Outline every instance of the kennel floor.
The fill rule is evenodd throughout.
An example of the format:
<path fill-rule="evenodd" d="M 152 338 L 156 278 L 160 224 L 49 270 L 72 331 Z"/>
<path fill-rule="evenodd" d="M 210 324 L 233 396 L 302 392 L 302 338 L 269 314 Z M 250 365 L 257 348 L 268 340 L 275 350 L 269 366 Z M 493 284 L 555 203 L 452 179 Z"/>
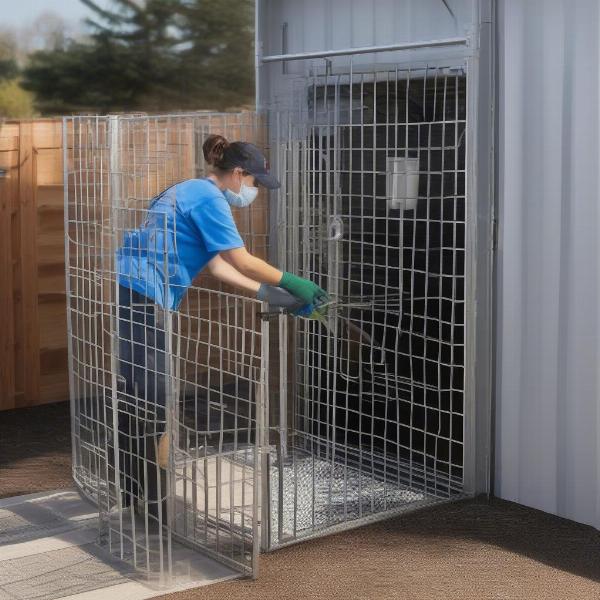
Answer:
<path fill-rule="evenodd" d="M 329 528 L 375 518 L 461 497 L 460 492 L 450 491 L 447 477 L 429 472 L 424 476 L 418 468 L 405 462 L 399 465 L 398 476 L 394 481 L 382 476 L 380 457 L 375 457 L 368 462 L 370 469 L 361 468 L 345 463 L 340 457 L 322 458 L 300 448 L 290 448 L 285 457 L 280 458 L 275 447 L 269 447 L 270 546 L 274 547 L 317 534 Z M 186 530 L 191 531 L 196 523 L 227 523 L 228 528 L 250 529 L 253 515 L 254 448 L 239 449 L 208 455 L 201 459 L 186 461 L 176 484 L 180 530 L 186 522 Z M 260 523 L 262 512 L 260 504 L 257 513 Z M 411 483 L 413 477 L 419 480 L 419 484 Z M 259 472 L 258 485 L 262 487 Z"/>

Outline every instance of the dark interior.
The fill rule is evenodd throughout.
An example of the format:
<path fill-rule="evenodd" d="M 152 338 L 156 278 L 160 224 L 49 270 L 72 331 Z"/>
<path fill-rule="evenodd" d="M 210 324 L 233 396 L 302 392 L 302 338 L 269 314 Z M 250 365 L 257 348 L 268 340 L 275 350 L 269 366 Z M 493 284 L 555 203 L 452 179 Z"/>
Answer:
<path fill-rule="evenodd" d="M 348 446 L 361 448 L 417 463 L 458 479 L 462 478 L 462 457 L 464 352 L 466 76 L 436 72 L 432 77 L 399 81 L 391 85 L 364 83 L 311 90 L 312 104 L 328 102 L 349 106 L 352 93 L 352 122 L 338 127 L 337 138 L 320 135 L 324 128 L 315 128 L 309 142 L 309 167 L 322 176 L 309 178 L 312 193 L 326 211 L 327 179 L 337 145 L 342 217 L 347 230 L 342 241 L 344 293 L 347 297 L 365 298 L 389 294 L 386 304 L 371 309 L 348 309 L 343 314 L 365 331 L 379 350 L 371 351 L 371 344 L 362 343 L 361 362 L 348 367 L 361 370 L 359 380 L 334 379 L 332 359 L 310 365 L 312 379 L 320 382 L 320 391 L 313 392 L 312 434 Z M 419 197 L 416 210 L 403 211 L 388 209 L 386 201 L 386 158 L 394 155 L 419 158 Z M 316 255 L 310 270 L 323 274 L 323 282 L 327 284 L 327 255 Z M 322 356 L 325 352 L 326 336 L 310 335 L 307 343 Z M 343 362 L 349 342 L 338 338 L 338 355 Z M 336 394 L 335 413 L 327 397 Z"/>

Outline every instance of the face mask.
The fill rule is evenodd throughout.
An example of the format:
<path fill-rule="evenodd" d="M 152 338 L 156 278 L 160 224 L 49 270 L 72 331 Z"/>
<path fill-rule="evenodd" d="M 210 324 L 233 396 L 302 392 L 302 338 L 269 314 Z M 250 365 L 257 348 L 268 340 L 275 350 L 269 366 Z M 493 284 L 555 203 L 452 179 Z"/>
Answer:
<path fill-rule="evenodd" d="M 258 188 L 245 185 L 242 181 L 240 192 L 236 193 L 228 189 L 224 193 L 226 199 L 231 206 L 240 208 L 249 206 L 255 199 L 258 193 Z"/>

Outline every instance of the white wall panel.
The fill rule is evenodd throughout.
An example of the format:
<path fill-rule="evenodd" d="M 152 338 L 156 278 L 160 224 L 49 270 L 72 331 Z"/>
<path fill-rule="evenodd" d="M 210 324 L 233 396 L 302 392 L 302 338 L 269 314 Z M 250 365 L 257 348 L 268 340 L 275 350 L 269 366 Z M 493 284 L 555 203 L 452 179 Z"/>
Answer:
<path fill-rule="evenodd" d="M 499 6 L 499 170 L 500 236 L 498 262 L 498 352 L 497 369 L 496 494 L 504 498 L 600 527 L 600 448 L 599 391 L 600 260 L 598 243 L 600 154 L 598 149 L 599 121 L 599 5 L 597 0 L 501 0 Z"/>
<path fill-rule="evenodd" d="M 283 52 L 282 29 L 287 23 L 287 53 L 292 53 L 351 48 L 416 41 L 422 41 L 466 35 L 471 27 L 475 0 L 447 0 L 453 12 L 454 18 L 441 0 L 258 0 L 260 13 L 259 32 L 263 55 L 277 55 Z M 269 104 L 289 87 L 289 79 L 304 74 L 310 65 L 310 61 L 287 62 L 285 77 L 280 64 L 265 65 L 259 71 L 259 91 L 261 107 Z M 355 56 L 352 60 L 355 66 L 389 63 L 415 56 L 415 53 L 391 57 L 390 53 Z M 348 63 L 349 57 L 338 57 L 332 60 L 334 66 Z M 422 51 L 419 56 L 427 59 L 440 52 L 429 53 Z"/>
<path fill-rule="evenodd" d="M 277 17 L 278 23 L 288 22 L 291 34 L 289 52 L 296 52 L 325 50 L 445 37 L 463 34 L 470 25 L 472 0 L 447 0 L 457 18 L 456 22 L 441 0 L 269 0 L 264 3 L 264 10 Z M 270 53 L 280 53 L 280 26 L 265 32 L 264 40 Z"/>

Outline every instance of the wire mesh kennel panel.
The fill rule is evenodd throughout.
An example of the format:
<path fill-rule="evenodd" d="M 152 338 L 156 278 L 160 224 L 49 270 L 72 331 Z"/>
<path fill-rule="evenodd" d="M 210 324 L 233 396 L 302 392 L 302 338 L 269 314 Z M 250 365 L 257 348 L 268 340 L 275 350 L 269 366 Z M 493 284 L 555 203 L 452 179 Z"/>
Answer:
<path fill-rule="evenodd" d="M 209 132 L 263 144 L 263 128 L 254 113 L 225 114 L 197 113 L 188 115 L 156 116 L 77 117 L 65 119 L 66 245 L 74 478 L 82 492 L 98 504 L 103 525 L 101 533 L 111 551 L 151 577 L 174 577 L 188 567 L 177 560 L 180 544 L 205 552 L 243 573 L 254 573 L 257 560 L 259 474 L 257 445 L 267 392 L 266 341 L 269 323 L 259 318 L 260 302 L 224 287 L 204 273 L 195 280 L 177 311 L 161 308 L 123 286 L 122 255 L 138 257 L 142 247 L 165 265 L 163 274 L 167 283 L 173 276 L 170 265 L 177 265 L 177 249 L 170 244 L 169 215 L 177 209 L 176 182 L 206 175 L 200 147 Z M 234 212 L 238 227 L 250 251 L 259 256 L 267 255 L 267 202 L 261 195 L 249 210 Z"/>
<path fill-rule="evenodd" d="M 291 369 L 284 383 L 278 420 L 271 423 L 278 442 L 270 467 L 270 527 L 262 542 L 270 548 L 322 532 L 438 501 L 460 497 L 465 492 L 465 332 L 470 312 L 466 302 L 467 199 L 467 64 L 353 68 L 352 58 L 348 67 L 335 69 L 329 60 L 312 65 L 309 76 L 295 80 L 288 108 L 271 114 L 271 135 L 278 152 L 274 162 L 282 181 L 279 222 L 280 259 L 288 270 L 312 279 L 328 291 L 332 297 L 323 320 L 297 320 L 291 333 Z"/>
<path fill-rule="evenodd" d="M 150 574 L 176 574 L 175 545 L 181 542 L 213 555 L 244 573 L 256 572 L 259 528 L 264 549 L 407 509 L 461 496 L 466 488 L 465 433 L 469 425 L 465 371 L 470 310 L 465 290 L 469 284 L 469 223 L 467 148 L 470 127 L 466 67 L 461 64 L 336 70 L 329 63 L 297 81 L 288 107 L 270 113 L 271 160 L 283 183 L 277 199 L 279 265 L 319 282 L 332 296 L 325 319 L 317 321 L 258 319 L 258 302 L 225 289 L 204 274 L 195 282 L 178 311 L 155 311 L 150 329 L 162 332 L 163 341 L 153 347 L 163 359 L 169 401 L 164 415 L 143 414 L 138 389 L 126 383 L 121 347 L 132 335 L 119 329 L 119 322 L 133 323 L 132 309 L 122 316 L 115 254 L 154 217 L 154 232 L 168 231 L 149 206 L 159 199 L 169 211 L 174 198 L 159 192 L 179 180 L 204 174 L 200 148 L 205 135 L 217 132 L 265 145 L 264 130 L 255 115 L 181 115 L 165 117 L 129 116 L 67 119 L 67 250 L 71 343 L 74 476 L 81 489 L 97 501 L 105 522 L 104 535 L 113 550 Z M 271 249 L 266 198 L 260 197 L 249 209 L 235 214 L 249 251 L 265 258 Z M 168 469 L 156 468 L 160 432 L 151 427 L 161 420 L 168 434 Z M 150 498 L 147 484 L 149 469 L 155 483 Z M 118 416 L 130 423 L 125 434 Z"/>

